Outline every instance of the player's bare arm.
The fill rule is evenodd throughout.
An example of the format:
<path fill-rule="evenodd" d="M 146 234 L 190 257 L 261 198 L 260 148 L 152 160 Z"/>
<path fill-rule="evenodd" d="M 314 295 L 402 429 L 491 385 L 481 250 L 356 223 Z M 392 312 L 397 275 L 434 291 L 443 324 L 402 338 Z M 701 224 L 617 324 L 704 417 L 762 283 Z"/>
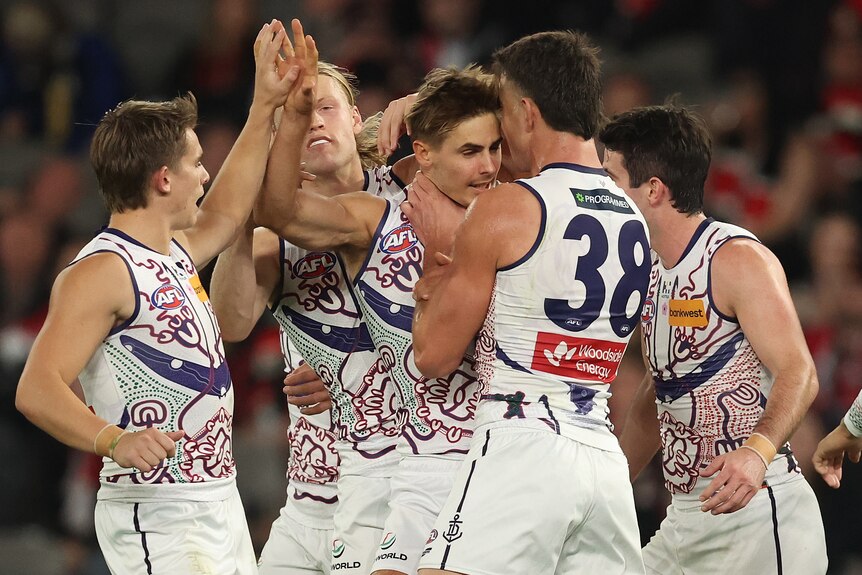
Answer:
<path fill-rule="evenodd" d="M 541 209 L 537 200 L 520 185 L 506 184 L 478 196 L 467 211 L 466 219 L 456 233 L 451 264 L 439 267 L 417 283 L 416 290 L 419 295 L 414 315 L 413 334 L 416 365 L 426 378 L 446 376 L 459 365 L 469 344 L 481 327 L 486 316 L 491 298 L 497 269 L 513 263 L 528 252 L 537 237 L 541 216 Z"/>
<path fill-rule="evenodd" d="M 814 364 L 809 352 L 792 302 L 784 272 L 776 257 L 763 245 L 749 239 L 735 239 L 720 248 L 713 257 L 711 274 L 714 301 L 721 312 L 738 320 L 742 329 L 763 365 L 774 375 L 774 382 L 765 411 L 745 447 L 717 457 L 701 474 L 707 476 L 717 473 L 703 495 L 716 494 L 704 503 L 703 510 L 714 514 L 732 512 L 744 507 L 761 486 L 768 462 L 772 460 L 773 452 L 787 441 L 801 421 L 817 393 L 818 385 Z"/>
<path fill-rule="evenodd" d="M 661 446 L 659 425 L 655 400 L 655 391 L 654 380 L 648 369 L 643 379 L 637 390 L 627 413 L 620 438 L 620 446 L 628 461 L 631 481 L 634 481 L 644 469 Z"/>
<path fill-rule="evenodd" d="M 109 331 L 132 315 L 135 309 L 134 291 L 128 269 L 120 258 L 112 254 L 95 254 L 65 269 L 58 277 L 53 287 L 46 321 L 32 348 L 19 383 L 16 398 L 16 407 L 33 423 L 60 441 L 76 449 L 111 457 L 123 467 L 136 467 L 147 472 L 175 452 L 175 441 L 183 436 L 182 430 L 160 430 L 153 428 L 140 433 L 129 434 L 92 413 L 73 391 L 71 387 Z"/>
<path fill-rule="evenodd" d="M 214 269 L 210 287 L 210 298 L 225 341 L 240 341 L 248 337 L 271 300 L 279 279 L 280 270 L 278 237 L 269 230 L 263 228 L 253 229 L 253 223 L 248 222 L 233 244 L 219 256 Z"/>
<path fill-rule="evenodd" d="M 316 70 L 316 51 L 306 50 L 307 44 L 313 45 L 313 41 L 301 35 L 301 25 L 295 38 L 302 47 L 301 55 L 281 57 L 281 49 L 291 52 L 284 27 L 276 20 L 262 28 L 255 42 L 255 54 L 256 68 L 253 100 L 246 123 L 224 163 L 215 181 L 201 205 L 195 226 L 183 232 L 177 232 L 177 239 L 186 244 L 196 266 L 200 268 L 224 249 L 229 244 L 248 218 L 262 183 L 271 137 L 271 127 L 275 110 L 284 104 L 289 92 L 295 85 L 305 59 L 313 59 Z"/>

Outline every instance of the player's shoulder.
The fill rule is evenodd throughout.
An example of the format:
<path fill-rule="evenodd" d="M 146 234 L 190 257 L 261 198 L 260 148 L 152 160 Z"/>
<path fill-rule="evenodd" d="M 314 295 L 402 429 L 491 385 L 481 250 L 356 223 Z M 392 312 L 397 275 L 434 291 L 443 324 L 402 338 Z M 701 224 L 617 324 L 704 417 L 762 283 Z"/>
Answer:
<path fill-rule="evenodd" d="M 52 300 L 68 301 L 80 304 L 88 302 L 92 305 L 103 305 L 110 308 L 121 307 L 131 296 L 133 288 L 130 269 L 120 253 L 109 251 L 102 251 L 87 255 L 75 261 L 60 272 L 56 278 L 52 292 Z"/>

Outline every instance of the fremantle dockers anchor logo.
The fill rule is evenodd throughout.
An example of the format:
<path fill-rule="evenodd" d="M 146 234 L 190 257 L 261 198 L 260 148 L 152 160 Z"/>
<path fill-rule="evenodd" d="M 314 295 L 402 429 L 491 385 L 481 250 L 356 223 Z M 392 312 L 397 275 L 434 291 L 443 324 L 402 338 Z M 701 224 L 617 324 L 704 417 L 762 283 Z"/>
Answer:
<path fill-rule="evenodd" d="M 447 531 L 443 534 L 443 538 L 451 544 L 456 540 L 460 539 L 463 535 L 460 529 L 460 526 L 463 522 L 459 520 L 459 514 L 456 514 L 453 519 L 449 521 L 449 525 Z"/>

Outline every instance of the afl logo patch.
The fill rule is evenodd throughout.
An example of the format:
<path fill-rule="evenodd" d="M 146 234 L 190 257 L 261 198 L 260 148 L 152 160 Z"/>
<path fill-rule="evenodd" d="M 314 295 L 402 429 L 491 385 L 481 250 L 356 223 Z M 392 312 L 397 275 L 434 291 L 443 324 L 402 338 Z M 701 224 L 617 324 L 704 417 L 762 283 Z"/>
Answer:
<path fill-rule="evenodd" d="M 294 275 L 303 279 L 311 279 L 319 277 L 330 271 L 334 266 L 336 262 L 335 257 L 332 253 L 324 252 L 314 252 L 308 254 L 294 264 L 292 270 Z"/>
<path fill-rule="evenodd" d="M 186 297 L 183 291 L 173 284 L 164 284 L 155 290 L 151 296 L 151 303 L 159 309 L 168 310 L 173 310 L 182 306 L 185 302 Z"/>
<path fill-rule="evenodd" d="M 642 310 L 641 317 L 642 322 L 649 322 L 653 317 L 655 313 L 655 304 L 652 298 L 647 298 L 644 302 Z"/>
<path fill-rule="evenodd" d="M 393 254 L 405 251 L 413 247 L 418 241 L 412 226 L 408 224 L 404 224 L 387 233 L 381 240 L 380 249 L 387 254 Z"/>

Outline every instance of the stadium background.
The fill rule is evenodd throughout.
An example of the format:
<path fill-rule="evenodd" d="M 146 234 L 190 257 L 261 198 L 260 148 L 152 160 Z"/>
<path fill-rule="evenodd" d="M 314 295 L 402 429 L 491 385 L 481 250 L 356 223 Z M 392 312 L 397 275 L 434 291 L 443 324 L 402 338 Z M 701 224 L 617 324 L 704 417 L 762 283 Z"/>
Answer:
<path fill-rule="evenodd" d="M 712 127 L 716 146 L 707 192 L 708 215 L 748 227 L 778 254 L 783 262 L 820 377 L 820 395 L 792 443 L 822 506 L 833 574 L 862 573 L 862 545 L 851 526 L 862 507 L 862 466 L 848 466 L 840 492 L 831 492 L 810 469 L 810 455 L 818 439 L 835 425 L 862 385 L 862 279 L 860 273 L 862 210 L 862 0 L 535 0 L 277 0 L 1 0 L 0 13 L 0 573 L 88 575 L 107 574 L 95 543 L 91 516 L 99 462 L 92 456 L 68 450 L 25 421 L 14 409 L 15 386 L 32 341 L 44 317 L 49 289 L 55 275 L 106 220 L 85 154 L 93 127 L 105 111 L 126 98 L 163 99 L 191 89 L 199 99 L 205 167 L 215 176 L 245 117 L 253 78 L 252 39 L 264 19 L 300 17 L 317 40 L 323 58 L 354 70 L 360 78 L 360 108 L 365 116 L 384 108 L 388 101 L 414 90 L 426 71 L 436 66 L 486 62 L 493 49 L 523 34 L 546 29 L 573 28 L 589 32 L 602 49 L 605 74 L 605 112 L 609 115 L 640 104 L 661 103 L 671 94 L 702 112 Z M 286 454 L 284 402 L 280 392 L 281 362 L 272 322 L 264 321 L 250 339 L 228 349 L 236 390 L 235 450 L 240 484 L 256 546 L 261 546 L 284 498 Z M 655 464 L 635 484 L 642 529 L 647 536 L 655 530 L 668 500 Z M 643 370 L 636 341 L 628 352 L 614 389 L 613 418 L 619 423 Z"/>

